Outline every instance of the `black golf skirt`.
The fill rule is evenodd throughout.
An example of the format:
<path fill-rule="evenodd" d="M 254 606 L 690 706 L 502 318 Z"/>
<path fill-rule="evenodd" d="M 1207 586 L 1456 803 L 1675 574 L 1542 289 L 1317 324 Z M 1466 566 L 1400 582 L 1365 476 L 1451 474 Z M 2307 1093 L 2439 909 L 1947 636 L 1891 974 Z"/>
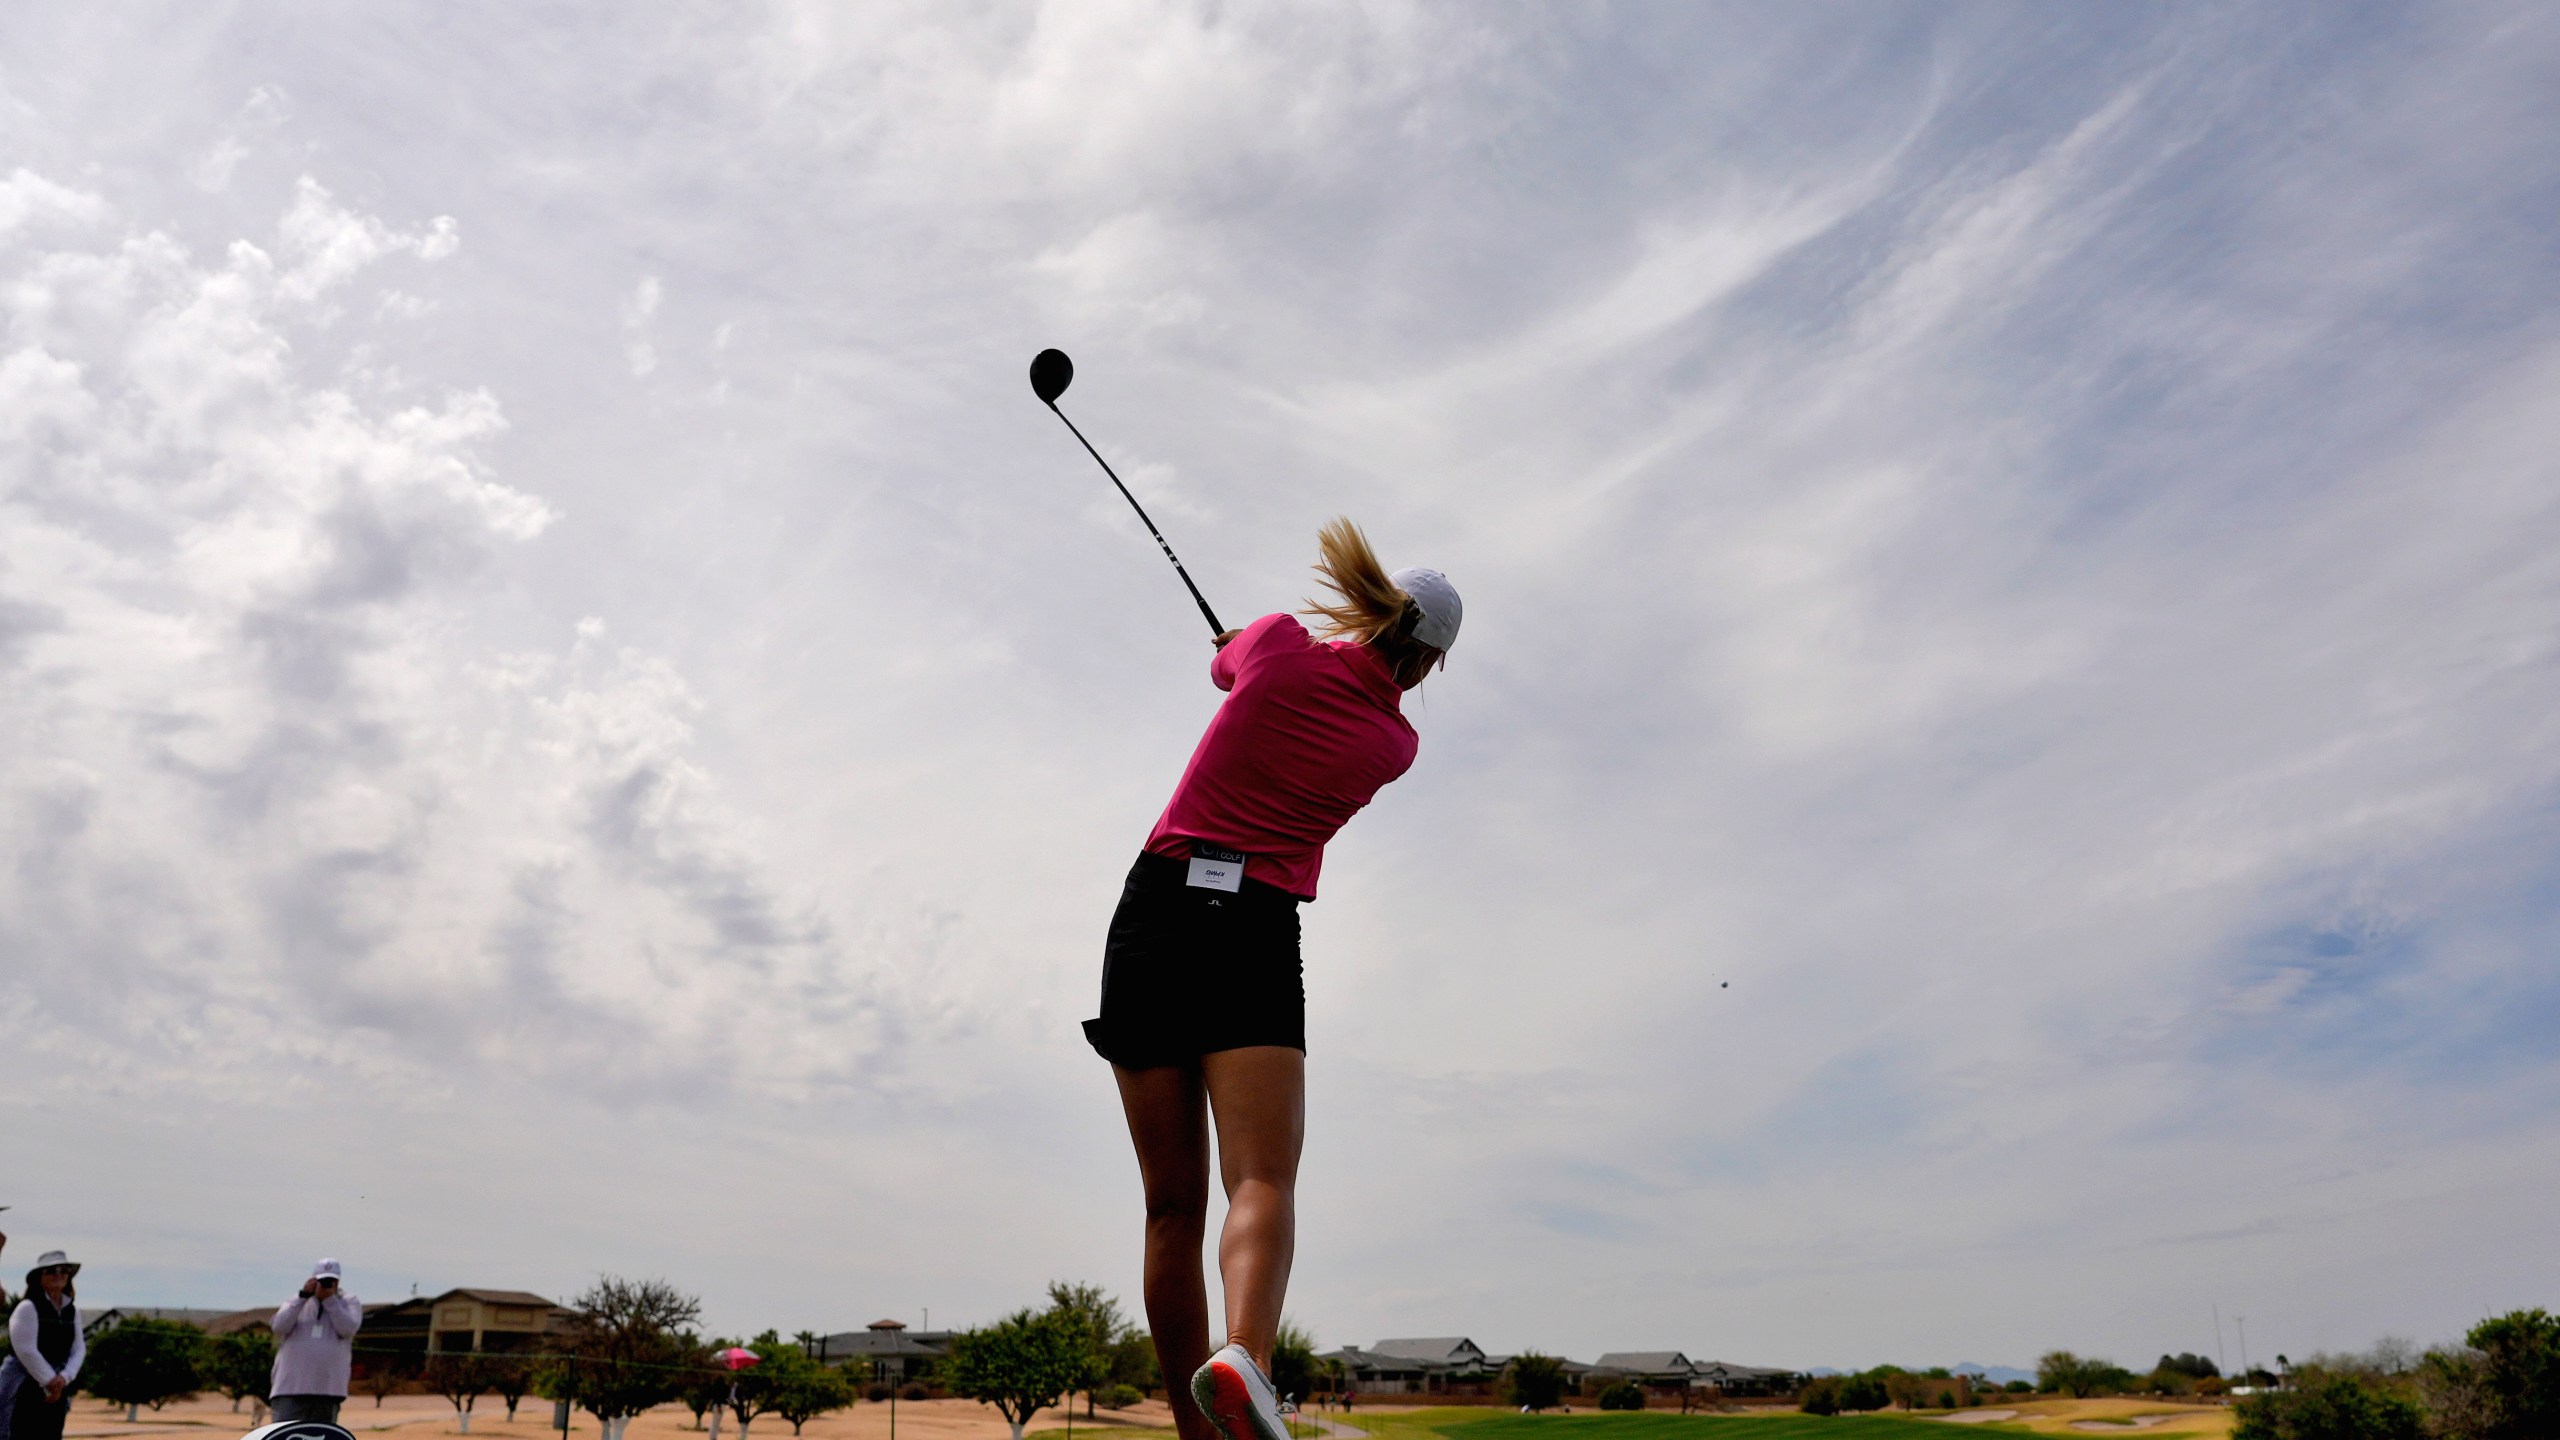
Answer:
<path fill-rule="evenodd" d="M 1136 1069 L 1187 1063 L 1212 1052 L 1266 1044 L 1306 1050 L 1298 899 L 1277 887 L 1247 878 L 1235 892 L 1188 886 L 1185 859 L 1141 853 L 1130 871 L 1106 938 L 1100 1017 L 1084 1022 L 1086 1037 L 1098 1052 L 1116 1065 Z"/>

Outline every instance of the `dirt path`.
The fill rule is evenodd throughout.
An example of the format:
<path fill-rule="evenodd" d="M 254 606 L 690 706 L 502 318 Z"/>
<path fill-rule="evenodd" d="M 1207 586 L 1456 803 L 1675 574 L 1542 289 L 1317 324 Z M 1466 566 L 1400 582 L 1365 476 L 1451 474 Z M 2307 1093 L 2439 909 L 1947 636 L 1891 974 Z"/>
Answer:
<path fill-rule="evenodd" d="M 128 1437 L 186 1437 L 190 1440 L 225 1440 L 246 1434 L 253 1416 L 246 1407 L 233 1413 L 227 1400 L 216 1396 L 173 1402 L 157 1412 L 145 1408 L 138 1423 L 125 1423 L 124 1408 L 91 1398 L 75 1398 L 64 1440 L 124 1440 Z M 378 1406 L 370 1396 L 352 1396 L 340 1414 L 341 1425 L 357 1435 L 397 1431 L 409 1440 L 461 1435 L 457 1417 L 449 1404 L 434 1396 L 390 1396 Z M 993 1408 L 964 1400 L 901 1401 L 895 1407 L 895 1440 L 1010 1440 L 1009 1428 Z M 528 1396 L 513 1423 L 506 1421 L 503 1403 L 485 1396 L 474 1409 L 469 1440 L 560 1440 L 560 1431 L 550 1425 L 551 1403 Z M 798 1440 L 891 1440 L 891 1406 L 865 1401 L 846 1411 L 810 1420 Z M 1073 1424 L 1076 1430 L 1146 1428 L 1172 1431 L 1171 1412 L 1164 1402 L 1155 1399 L 1120 1411 L 1101 1411 L 1088 1420 L 1079 1409 Z M 687 1410 L 664 1405 L 632 1420 L 627 1440 L 707 1440 Z M 742 1438 L 733 1422 L 722 1425 L 722 1440 L 794 1440 L 789 1424 L 774 1415 L 759 1418 Z M 1061 1411 L 1049 1410 L 1035 1416 L 1027 1435 L 1062 1440 L 1068 1425 Z M 567 1440 L 599 1440 L 596 1420 L 582 1412 L 573 1416 Z M 1326 1432 L 1334 1440 L 1351 1440 L 1362 1432 L 1337 1427 Z"/>

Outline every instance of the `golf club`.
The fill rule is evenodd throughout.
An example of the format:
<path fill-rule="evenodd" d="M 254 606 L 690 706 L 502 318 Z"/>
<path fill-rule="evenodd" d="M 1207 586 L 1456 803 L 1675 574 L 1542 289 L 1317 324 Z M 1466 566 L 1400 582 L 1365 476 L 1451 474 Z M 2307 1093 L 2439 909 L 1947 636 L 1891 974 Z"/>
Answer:
<path fill-rule="evenodd" d="M 1152 520 L 1108 464 L 1055 404 L 1073 379 L 1073 363 L 1065 353 L 1053 348 L 1044 350 L 1034 357 L 1028 374 L 1036 396 L 1062 420 L 1130 504 L 1177 573 L 1207 621 L 1214 636 L 1225 633 L 1225 629 Z"/>

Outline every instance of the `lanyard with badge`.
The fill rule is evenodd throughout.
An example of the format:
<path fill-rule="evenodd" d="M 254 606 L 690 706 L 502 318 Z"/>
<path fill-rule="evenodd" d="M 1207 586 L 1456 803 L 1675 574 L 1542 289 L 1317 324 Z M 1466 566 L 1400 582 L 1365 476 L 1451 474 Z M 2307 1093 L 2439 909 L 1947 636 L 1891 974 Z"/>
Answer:
<path fill-rule="evenodd" d="M 1194 839 L 1190 842 L 1191 856 L 1185 886 L 1235 893 L 1239 891 L 1249 857 L 1246 853 Z"/>

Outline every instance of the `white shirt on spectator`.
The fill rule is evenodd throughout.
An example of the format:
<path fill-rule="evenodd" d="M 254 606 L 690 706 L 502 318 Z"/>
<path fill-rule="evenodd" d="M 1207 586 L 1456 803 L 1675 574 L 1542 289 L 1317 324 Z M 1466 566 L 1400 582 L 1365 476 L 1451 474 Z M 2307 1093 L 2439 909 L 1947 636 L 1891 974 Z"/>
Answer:
<path fill-rule="evenodd" d="M 278 1309 L 270 1324 L 279 1341 L 271 1378 L 270 1395 L 301 1395 L 346 1396 L 350 1379 L 352 1340 L 362 1324 L 362 1307 L 354 1295 L 342 1292 L 330 1298 L 298 1296 Z"/>
<path fill-rule="evenodd" d="M 33 1382 L 40 1386 L 49 1384 L 56 1375 L 55 1368 L 38 1352 L 39 1317 L 35 1307 L 43 1298 L 39 1295 L 29 1295 L 14 1309 L 8 1324 L 9 1343 L 12 1351 Z M 85 1360 L 86 1345 L 79 1326 L 74 1325 L 71 1351 L 60 1373 L 66 1380 L 76 1378 Z"/>

